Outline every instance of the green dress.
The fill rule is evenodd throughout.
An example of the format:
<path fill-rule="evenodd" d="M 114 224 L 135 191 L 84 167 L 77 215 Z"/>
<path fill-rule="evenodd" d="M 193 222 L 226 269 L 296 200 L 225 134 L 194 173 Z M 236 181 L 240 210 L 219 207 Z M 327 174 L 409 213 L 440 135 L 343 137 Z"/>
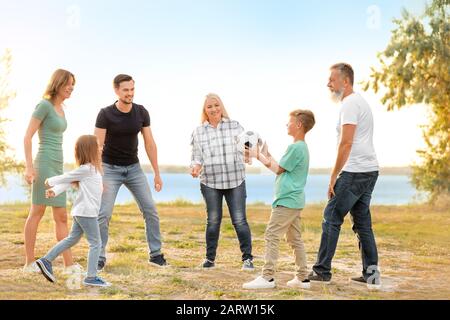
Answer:
<path fill-rule="evenodd" d="M 51 102 L 47 100 L 42 100 L 36 107 L 31 116 L 42 121 L 38 131 L 39 141 L 39 149 L 34 161 L 34 167 L 36 172 L 36 176 L 32 186 L 32 204 L 39 205 L 44 205 L 56 207 L 66 207 L 66 194 L 63 193 L 56 197 L 47 199 L 45 197 L 45 180 L 50 177 L 63 174 L 63 152 L 62 148 L 63 138 L 63 133 L 67 127 L 67 123 L 65 117 L 58 114 L 55 110 Z"/>

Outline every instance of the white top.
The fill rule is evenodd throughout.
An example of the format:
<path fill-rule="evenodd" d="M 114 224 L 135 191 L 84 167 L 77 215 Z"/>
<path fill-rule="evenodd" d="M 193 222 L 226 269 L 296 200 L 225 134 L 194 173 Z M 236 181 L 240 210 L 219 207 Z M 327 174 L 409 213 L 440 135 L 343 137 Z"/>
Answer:
<path fill-rule="evenodd" d="M 373 143 L 373 135 L 374 127 L 373 116 L 369 105 L 363 97 L 358 93 L 353 93 L 342 100 L 342 106 L 340 111 L 340 115 L 337 127 L 338 139 L 338 144 L 341 134 L 342 126 L 346 124 L 356 125 L 351 151 L 348 159 L 342 170 L 349 172 L 367 172 L 378 171 L 379 167 Z"/>
<path fill-rule="evenodd" d="M 70 188 L 72 182 L 79 182 L 79 188 L 71 212 L 72 216 L 93 217 L 98 217 L 103 189 L 102 181 L 102 177 L 93 165 L 89 164 L 85 164 L 72 171 L 59 176 L 52 177 L 47 180 L 53 191 L 58 195 Z"/>

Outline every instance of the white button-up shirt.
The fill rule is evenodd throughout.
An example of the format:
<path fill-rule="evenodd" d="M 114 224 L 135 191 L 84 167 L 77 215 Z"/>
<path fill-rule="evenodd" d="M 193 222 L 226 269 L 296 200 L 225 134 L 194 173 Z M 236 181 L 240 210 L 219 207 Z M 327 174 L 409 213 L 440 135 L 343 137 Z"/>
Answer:
<path fill-rule="evenodd" d="M 206 121 L 200 126 L 196 128 L 192 134 L 191 141 L 192 154 L 191 159 L 191 166 L 197 165 L 201 165 L 203 169 L 200 175 L 200 182 L 208 187 L 216 189 L 230 189 L 238 187 L 245 180 L 245 167 L 243 150 L 238 150 L 238 137 L 244 130 L 242 126 L 236 121 L 225 118 L 222 118 L 216 129 Z"/>

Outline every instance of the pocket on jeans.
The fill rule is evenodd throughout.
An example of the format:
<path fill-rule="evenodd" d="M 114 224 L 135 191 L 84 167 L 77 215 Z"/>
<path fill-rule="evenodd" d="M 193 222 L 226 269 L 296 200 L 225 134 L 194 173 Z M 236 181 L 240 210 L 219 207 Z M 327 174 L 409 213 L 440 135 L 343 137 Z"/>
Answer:
<path fill-rule="evenodd" d="M 352 174 L 347 172 L 342 172 L 339 176 L 336 182 L 334 189 L 336 195 L 341 193 L 344 192 L 350 188 L 352 184 L 353 178 Z"/>
<path fill-rule="evenodd" d="M 363 173 L 355 175 L 355 177 L 351 185 L 350 190 L 351 193 L 356 196 L 359 197 L 365 192 L 369 190 L 374 183 L 373 182 L 373 178 L 369 175 L 367 175 Z"/>
<path fill-rule="evenodd" d="M 201 193 L 204 198 L 205 202 L 207 198 L 207 194 L 209 187 L 205 185 L 202 183 L 200 183 L 200 189 Z"/>
<path fill-rule="evenodd" d="M 245 200 L 247 197 L 246 185 L 246 181 L 244 180 L 239 187 L 240 188 L 244 189 L 242 191 L 244 195 Z"/>

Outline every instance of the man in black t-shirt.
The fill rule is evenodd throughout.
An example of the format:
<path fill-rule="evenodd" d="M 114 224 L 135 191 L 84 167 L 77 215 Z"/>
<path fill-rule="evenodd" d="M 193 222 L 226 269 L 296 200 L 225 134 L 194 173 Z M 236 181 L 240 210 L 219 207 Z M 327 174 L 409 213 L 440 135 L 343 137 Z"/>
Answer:
<path fill-rule="evenodd" d="M 150 126 L 150 117 L 148 111 L 141 105 L 133 103 L 134 91 L 134 81 L 131 76 L 120 74 L 114 78 L 114 88 L 118 99 L 114 104 L 100 110 L 96 122 L 95 134 L 98 138 L 99 144 L 102 148 L 102 158 L 104 174 L 103 179 L 104 187 L 99 215 L 99 224 L 102 243 L 102 248 L 98 264 L 98 270 L 102 270 L 106 263 L 106 247 L 108 239 L 109 222 L 111 218 L 116 197 L 120 187 L 124 184 L 133 195 L 144 217 L 146 234 L 150 257 L 149 262 L 159 266 L 167 265 L 161 250 L 161 242 L 159 218 L 151 193 L 148 181 L 140 166 L 138 156 L 138 133 L 142 133 L 145 144 L 145 149 L 154 171 L 154 188 L 158 193 L 161 189 L 163 184 L 160 176 L 157 158 L 157 149 Z"/>

